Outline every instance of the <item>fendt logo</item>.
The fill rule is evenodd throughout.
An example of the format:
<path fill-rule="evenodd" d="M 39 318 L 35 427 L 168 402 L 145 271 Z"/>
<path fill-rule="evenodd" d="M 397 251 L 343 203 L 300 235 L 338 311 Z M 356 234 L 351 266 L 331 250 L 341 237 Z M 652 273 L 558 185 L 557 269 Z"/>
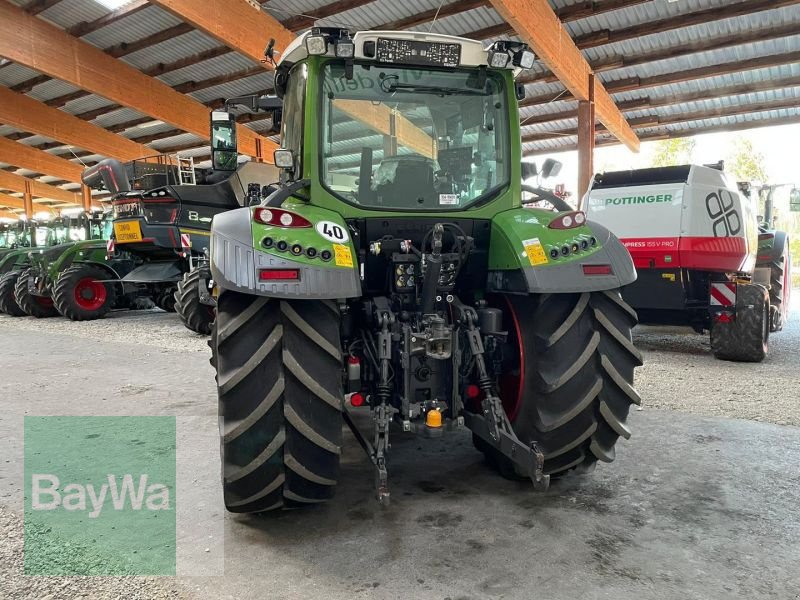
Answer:
<path fill-rule="evenodd" d="M 735 206 L 735 200 L 733 194 L 729 191 L 721 188 L 720 190 L 707 196 L 706 201 L 707 212 L 713 223 L 713 229 L 715 237 L 728 237 L 738 235 L 742 230 L 742 225 L 741 218 Z"/>

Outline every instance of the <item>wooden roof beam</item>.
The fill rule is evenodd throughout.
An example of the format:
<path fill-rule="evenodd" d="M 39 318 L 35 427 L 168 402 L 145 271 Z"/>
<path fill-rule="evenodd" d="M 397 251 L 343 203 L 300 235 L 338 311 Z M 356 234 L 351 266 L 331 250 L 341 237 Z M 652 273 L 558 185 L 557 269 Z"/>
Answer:
<path fill-rule="evenodd" d="M 273 65 L 263 60 L 266 43 L 270 38 L 275 39 L 275 48 L 282 51 L 294 40 L 295 35 L 278 21 L 264 12 L 254 10 L 250 3 L 245 0 L 150 0 L 155 4 L 183 19 L 261 65 L 264 69 L 272 69 Z M 390 110 L 388 106 L 381 104 L 366 112 L 362 110 L 354 111 L 349 110 L 350 103 L 341 103 L 341 109 L 355 119 L 361 120 L 365 125 L 382 133 L 389 134 Z M 413 147 L 419 151 L 425 148 L 429 157 L 435 143 L 433 139 L 401 115 L 396 115 L 397 129 L 413 142 Z"/>
<path fill-rule="evenodd" d="M 22 130 L 40 135 L 88 150 L 95 153 L 125 161 L 150 155 L 153 151 L 149 148 L 57 109 L 51 108 L 35 99 L 0 86 L 0 121 Z"/>
<path fill-rule="evenodd" d="M 701 41 L 641 54 L 621 56 L 621 55 L 590 62 L 590 65 L 595 72 L 605 72 L 680 57 L 693 55 L 698 53 L 741 46 L 753 43 L 783 38 L 796 35 L 798 31 L 798 23 L 792 23 L 777 27 L 772 27 L 707 39 Z M 551 83 L 559 80 L 552 72 L 544 72 L 521 78 L 522 82 L 526 84 L 540 82 Z"/>
<path fill-rule="evenodd" d="M 209 111 L 204 105 L 174 90 L 162 82 L 147 76 L 131 66 L 72 36 L 55 26 L 29 15 L 6 0 L 0 0 L 0 54 L 12 60 L 124 105 L 207 139 L 209 135 Z M 275 147 L 274 143 L 241 125 L 238 130 L 241 153 L 258 156 L 258 148 L 270 149 Z M 44 39 L 49 40 L 46 46 L 39 43 Z"/>
<path fill-rule="evenodd" d="M 708 133 L 743 131 L 785 125 L 800 124 L 800 115 L 781 118 L 747 122 L 716 125 L 672 132 L 653 132 L 645 133 L 640 136 L 641 142 L 692 137 Z M 577 144 L 572 143 L 552 148 L 544 148 L 525 152 L 524 156 L 550 155 L 557 153 L 577 150 Z M 597 139 L 596 146 L 612 146 L 621 144 L 616 138 Z"/>
<path fill-rule="evenodd" d="M 25 193 L 29 188 L 31 193 L 35 197 L 45 198 L 72 203 L 80 203 L 80 195 L 61 188 L 16 174 L 4 171 L 0 171 L 0 188 L 9 190 L 14 192 Z"/>
<path fill-rule="evenodd" d="M 696 101 L 709 100 L 746 94 L 763 91 L 781 90 L 794 87 L 800 87 L 800 76 L 796 76 L 774 80 L 767 79 L 749 84 L 743 84 L 716 88 L 712 87 L 689 93 L 659 97 L 644 96 L 636 99 L 618 102 L 618 107 L 624 112 L 667 106 L 675 106 Z M 522 119 L 522 128 L 538 124 L 574 119 L 577 119 L 577 110 L 569 110 L 553 113 L 531 115 Z"/>
<path fill-rule="evenodd" d="M 800 50 L 791 53 L 764 56 L 737 62 L 725 63 L 647 77 L 637 77 L 609 82 L 606 85 L 606 90 L 611 93 L 618 93 L 628 91 L 635 91 L 650 87 L 656 87 L 700 79 L 711 78 L 718 76 L 791 64 L 800 63 Z M 521 108 L 543 104 L 550 104 L 553 100 L 553 94 L 527 98 L 520 103 Z M 574 100 L 575 96 L 570 91 L 558 96 L 558 100 Z"/>
<path fill-rule="evenodd" d="M 589 100 L 591 95 L 589 90 L 591 69 L 550 6 L 547 0 L 491 0 L 493 6 L 518 34 L 550 68 L 575 97 L 581 100 Z M 599 80 L 594 82 L 594 96 L 596 117 L 621 141 L 632 151 L 639 151 L 639 140 Z"/>
<path fill-rule="evenodd" d="M 81 183 L 82 166 L 38 149 L 0 137 L 0 162 L 12 165 L 16 167 L 61 178 L 70 182 Z"/>
<path fill-rule="evenodd" d="M 25 210 L 25 204 L 23 199 L 15 197 L 5 193 L 0 192 L 0 205 L 8 208 L 21 209 Z"/>

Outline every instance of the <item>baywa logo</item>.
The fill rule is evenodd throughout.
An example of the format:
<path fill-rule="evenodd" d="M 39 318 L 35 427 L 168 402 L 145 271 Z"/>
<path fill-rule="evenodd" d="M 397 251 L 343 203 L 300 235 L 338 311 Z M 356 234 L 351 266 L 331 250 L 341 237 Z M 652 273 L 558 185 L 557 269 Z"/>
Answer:
<path fill-rule="evenodd" d="M 169 575 L 175 573 L 176 425 L 174 417 L 25 417 L 25 573 L 29 575 Z"/>
<path fill-rule="evenodd" d="M 128 510 L 170 510 L 170 492 L 167 486 L 160 483 L 148 484 L 148 475 L 143 474 L 138 477 L 138 486 L 131 474 L 124 475 L 119 482 L 115 474 L 108 474 L 106 482 L 96 486 L 92 484 L 70 483 L 63 486 L 63 492 L 59 491 L 61 483 L 56 474 L 32 474 L 32 511 L 55 510 L 61 507 L 68 511 L 88 511 L 88 518 L 98 518 L 109 500 L 112 508 L 117 511 Z"/>
<path fill-rule="evenodd" d="M 735 202 L 733 194 L 729 191 L 725 189 L 720 189 L 719 191 L 708 195 L 706 199 L 706 206 L 708 214 L 713 223 L 713 232 L 716 237 L 728 237 L 738 235 L 742 230 L 742 220 L 735 206 Z"/>

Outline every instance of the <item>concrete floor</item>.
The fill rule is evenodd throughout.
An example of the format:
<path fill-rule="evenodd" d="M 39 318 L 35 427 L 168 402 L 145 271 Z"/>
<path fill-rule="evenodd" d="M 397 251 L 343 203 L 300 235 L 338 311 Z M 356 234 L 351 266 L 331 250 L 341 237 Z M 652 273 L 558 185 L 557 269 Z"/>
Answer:
<path fill-rule="evenodd" d="M 181 328 L 174 316 L 157 313 L 120 313 L 111 320 L 130 342 L 76 336 L 74 329 L 37 331 L 31 322 L 0 317 L 0 400 L 0 504 L 22 514 L 22 420 L 24 415 L 178 415 L 178 578 L 163 581 L 182 595 L 200 598 L 413 598 L 436 599 L 521 598 L 616 598 L 657 599 L 800 598 L 800 428 L 646 408 L 632 414 L 633 439 L 618 446 L 616 463 L 601 466 L 589 477 L 564 479 L 542 495 L 533 492 L 527 484 L 507 482 L 488 469 L 463 432 L 435 441 L 396 436 L 390 459 L 392 506 L 384 510 L 372 498 L 372 468 L 351 437 L 343 456 L 342 479 L 336 499 L 326 507 L 254 517 L 236 517 L 223 513 L 218 481 L 215 388 L 201 340 Z M 186 340 L 185 353 L 151 344 L 143 321 L 151 322 L 177 340 Z M 672 349 L 657 338 L 648 341 L 647 358 L 651 363 Z M 783 342 L 800 348 L 800 332 L 794 327 Z M 800 403 L 797 388 L 785 390 Z M 800 364 L 785 366 L 796 374 Z M 729 384 L 747 393 L 734 379 Z"/>

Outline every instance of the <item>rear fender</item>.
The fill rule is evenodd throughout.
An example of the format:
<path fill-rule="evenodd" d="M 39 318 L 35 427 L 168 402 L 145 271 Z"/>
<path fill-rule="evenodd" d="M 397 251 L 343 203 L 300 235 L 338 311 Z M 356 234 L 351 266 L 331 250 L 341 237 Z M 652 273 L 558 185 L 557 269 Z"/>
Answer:
<path fill-rule="evenodd" d="M 218 214 L 212 223 L 211 244 L 211 270 L 213 279 L 220 288 L 251 294 L 282 298 L 319 299 L 338 299 L 359 297 L 361 293 L 358 259 L 347 225 L 338 213 L 314 206 L 286 202 L 282 207 L 303 217 L 313 224 L 309 228 L 292 228 L 264 225 L 253 221 L 253 214 L 257 207 L 241 208 Z M 271 269 L 298 269 L 300 279 L 288 281 L 260 281 L 260 271 Z M 296 244 L 303 248 L 303 253 L 296 255 L 289 250 L 279 251 L 274 244 L 284 240 L 290 248 Z M 331 252 L 332 258 L 325 262 L 321 257 L 323 251 Z M 305 252 L 309 247 L 317 251 L 315 257 L 309 257 Z M 265 247 L 264 239 L 272 240 L 272 247 Z"/>
<path fill-rule="evenodd" d="M 583 226 L 571 229 L 549 229 L 549 224 L 562 213 L 532 209 L 516 209 L 499 214 L 493 219 L 489 262 L 488 287 L 490 291 L 517 293 L 575 293 L 616 289 L 636 281 L 636 271 L 629 253 L 616 237 L 598 223 L 589 221 Z M 605 274 L 588 274 L 584 267 L 610 266 L 612 272 Z M 596 243 L 583 250 L 583 242 L 593 239 Z M 559 251 L 565 246 L 571 249 L 566 257 Z M 550 254 L 558 250 L 560 255 L 556 259 Z M 581 249 L 573 251 L 575 244 Z"/>

